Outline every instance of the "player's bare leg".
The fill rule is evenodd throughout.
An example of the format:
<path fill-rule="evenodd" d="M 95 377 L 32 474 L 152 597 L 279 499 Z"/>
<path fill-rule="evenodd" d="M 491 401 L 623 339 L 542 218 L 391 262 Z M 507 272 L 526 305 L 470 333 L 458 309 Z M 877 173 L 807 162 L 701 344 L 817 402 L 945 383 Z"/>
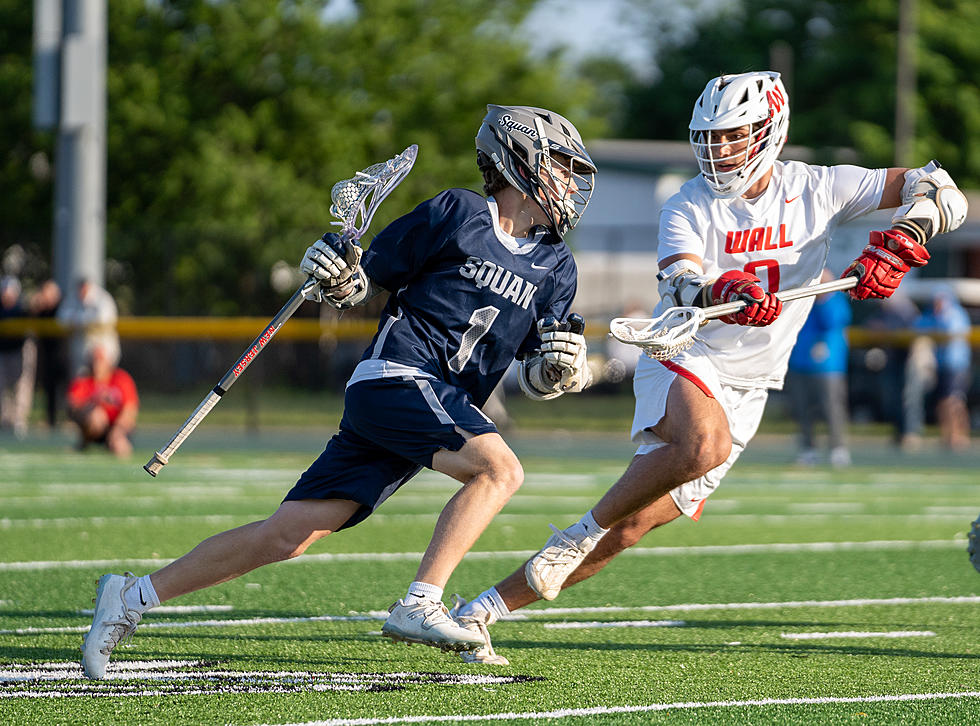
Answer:
<path fill-rule="evenodd" d="M 284 502 L 272 517 L 218 534 L 202 542 L 190 552 L 151 575 L 140 578 L 130 575 L 105 575 L 99 580 L 92 626 L 86 635 L 82 647 L 82 663 L 85 674 L 91 678 L 104 678 L 111 653 L 118 643 L 133 634 L 145 611 L 165 600 L 230 580 L 263 565 L 299 556 L 312 543 L 342 526 L 360 505 L 348 500 L 304 500 Z"/>
<path fill-rule="evenodd" d="M 444 587 L 453 571 L 492 520 L 523 483 L 524 472 L 516 456 L 498 434 L 490 433 L 470 438 L 458 452 L 440 450 L 434 455 L 432 468 L 463 482 L 464 486 L 452 497 L 440 514 L 428 547 L 422 559 L 416 579 Z"/>
<path fill-rule="evenodd" d="M 451 614 L 459 625 L 483 634 L 486 644 L 460 653 L 464 662 L 491 665 L 509 665 L 507 658 L 495 652 L 490 640 L 488 628 L 501 617 L 541 599 L 528 585 L 523 564 L 510 575 L 469 603 L 458 596 Z M 621 521 L 610 530 L 562 585 L 562 590 L 595 575 L 607 565 L 621 552 L 637 543 L 647 533 L 676 519 L 681 513 L 671 496 L 667 494 L 636 513 Z"/>
<path fill-rule="evenodd" d="M 394 639 L 430 645 L 448 650 L 464 650 L 485 645 L 485 636 L 481 633 L 462 628 L 451 618 L 442 601 L 443 589 L 453 571 L 494 517 L 523 483 L 523 471 L 517 458 L 498 434 L 489 433 L 469 438 L 459 451 L 439 450 L 433 457 L 432 468 L 463 482 L 463 486 L 451 499 L 440 514 L 431 539 L 407 596 L 393 605 L 381 632 Z"/>
<path fill-rule="evenodd" d="M 665 416 L 651 429 L 665 444 L 648 453 L 635 457 L 623 475 L 579 522 L 564 530 L 553 528 L 555 532 L 545 545 L 524 567 L 529 586 L 544 599 L 551 600 L 557 597 L 566 578 L 570 576 L 611 527 L 657 500 L 679 485 L 698 478 L 725 462 L 731 451 L 732 442 L 726 415 L 719 403 L 686 378 L 678 375 L 672 382 L 668 393 Z"/>
<path fill-rule="evenodd" d="M 671 386 L 667 402 L 667 414 L 651 430 L 667 444 L 643 456 L 635 457 L 626 472 L 607 492 L 592 510 L 594 518 L 601 526 L 609 528 L 658 499 L 680 484 L 699 478 L 725 461 L 731 452 L 731 438 L 727 417 L 717 400 L 707 396 L 694 384 L 682 377 L 677 377 Z"/>
<path fill-rule="evenodd" d="M 603 569 L 620 553 L 639 542 L 649 532 L 674 520 L 682 514 L 671 496 L 666 494 L 643 509 L 623 519 L 610 529 L 561 586 L 563 590 L 593 576 Z M 495 586 L 508 610 L 513 611 L 542 599 L 528 586 L 523 565 Z"/>
<path fill-rule="evenodd" d="M 508 660 L 493 650 L 487 629 L 498 617 L 542 598 L 541 590 L 531 588 L 529 571 L 536 560 L 542 560 L 554 549 L 556 555 L 543 565 L 549 599 L 556 597 L 560 590 L 596 574 L 621 552 L 636 543 L 648 532 L 677 518 L 681 513 L 668 492 L 675 487 L 703 475 L 726 460 L 731 450 L 731 439 L 725 414 L 718 402 L 686 379 L 678 377 L 671 385 L 664 417 L 652 430 L 665 444 L 632 460 L 625 473 L 601 500 L 610 511 L 602 513 L 596 507 L 578 523 L 556 534 L 539 553 L 514 573 L 471 603 L 459 602 L 452 615 L 462 626 L 481 632 L 486 644 L 462 653 L 463 661 L 505 666 Z M 595 537 L 588 525 L 602 527 L 608 522 L 609 528 Z M 619 502 L 613 494 L 624 497 Z"/>
<path fill-rule="evenodd" d="M 304 500 L 283 502 L 275 513 L 266 520 L 251 523 L 210 537 L 182 557 L 149 575 L 161 602 L 171 598 L 231 580 L 261 566 L 293 558 L 303 553 L 312 543 L 337 530 L 356 512 L 360 505 L 350 500 Z"/>

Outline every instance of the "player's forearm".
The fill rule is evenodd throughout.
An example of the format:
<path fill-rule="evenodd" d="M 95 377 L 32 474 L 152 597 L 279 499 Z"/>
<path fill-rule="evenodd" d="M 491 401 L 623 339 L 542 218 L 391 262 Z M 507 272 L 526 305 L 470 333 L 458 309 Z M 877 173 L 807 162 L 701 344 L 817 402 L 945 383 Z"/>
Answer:
<path fill-rule="evenodd" d="M 905 174 L 910 170 L 906 168 L 888 168 L 886 171 L 886 177 L 878 209 L 893 209 L 899 207 L 902 203 L 902 190 L 905 180 Z"/>

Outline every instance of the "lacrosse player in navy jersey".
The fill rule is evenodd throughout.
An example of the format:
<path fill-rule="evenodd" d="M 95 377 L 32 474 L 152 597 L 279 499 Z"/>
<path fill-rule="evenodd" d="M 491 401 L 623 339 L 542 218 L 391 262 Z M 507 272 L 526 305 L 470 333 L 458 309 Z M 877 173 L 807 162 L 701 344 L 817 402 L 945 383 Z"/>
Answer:
<path fill-rule="evenodd" d="M 322 536 L 359 523 L 424 467 L 445 473 L 463 484 L 441 512 L 414 582 L 393 606 L 381 631 L 393 639 L 456 650 L 486 645 L 482 632 L 455 624 L 442 601 L 443 588 L 464 555 L 524 480 L 519 461 L 480 409 L 515 358 L 520 360 L 519 380 L 522 390 L 533 399 L 549 399 L 585 388 L 590 383 L 581 319 L 569 313 L 578 279 L 574 259 L 561 238 L 578 222 L 593 193 L 595 168 L 576 129 L 562 116 L 539 108 L 490 106 L 475 140 L 486 196 L 462 189 L 448 189 L 379 232 L 362 258 L 360 248 L 328 233 L 308 249 L 299 267 L 321 282 L 312 295 L 340 309 L 351 308 L 382 290 L 390 292 L 377 332 L 347 385 L 344 414 L 338 431 L 271 517 L 210 537 L 180 559 L 147 576 L 107 575 L 100 579 L 93 626 L 83 642 L 83 668 L 90 678 L 103 678 L 113 646 L 134 631 L 144 611 L 171 598 L 230 580 L 265 564 L 296 557 Z"/>
<path fill-rule="evenodd" d="M 789 104 L 778 72 L 753 72 L 712 78 L 695 104 L 689 138 L 701 172 L 664 204 L 659 224 L 659 313 L 671 306 L 705 306 L 742 300 L 749 306 L 701 328 L 692 347 L 663 362 L 643 356 L 634 375 L 636 410 L 631 434 L 639 449 L 624 474 L 579 522 L 555 533 L 523 567 L 467 604 L 459 599 L 452 612 L 462 626 L 483 631 L 500 617 L 539 599 L 553 600 L 563 588 L 592 576 L 648 532 L 683 515 L 697 521 L 706 502 L 755 433 L 762 416 L 769 389 L 781 388 L 791 349 L 813 303 L 812 297 L 782 304 L 775 291 L 816 284 L 826 263 L 831 235 L 839 225 L 878 209 L 897 208 L 889 230 L 872 232 L 868 246 L 843 274 L 859 278 L 850 295 L 856 299 L 889 297 L 910 268 L 924 266 L 930 257 L 924 245 L 935 235 L 956 229 L 965 219 L 968 203 L 948 174 L 934 162 L 918 169 L 869 169 L 848 165 L 828 167 L 776 160 L 789 132 Z M 498 664 L 508 662 L 488 645 L 462 653 L 465 661 Z"/>

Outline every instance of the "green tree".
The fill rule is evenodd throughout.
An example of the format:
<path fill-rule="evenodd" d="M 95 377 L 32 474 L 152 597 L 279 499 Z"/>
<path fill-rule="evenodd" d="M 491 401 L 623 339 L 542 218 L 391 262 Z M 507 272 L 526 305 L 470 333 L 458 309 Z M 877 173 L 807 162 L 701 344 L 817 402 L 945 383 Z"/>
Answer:
<path fill-rule="evenodd" d="M 584 133 L 601 129 L 601 121 L 590 115 L 591 85 L 565 76 L 556 60 L 533 61 L 511 29 L 531 7 L 517 0 L 364 0 L 353 18 L 331 23 L 323 22 L 323 2 L 303 0 L 273 4 L 260 0 L 228 2 L 116 0 L 110 4 L 109 155 L 109 253 L 126 263 L 126 277 L 140 288 L 133 306 L 140 311 L 235 313 L 269 311 L 278 299 L 269 287 L 269 269 L 280 258 L 296 264 L 307 244 L 328 228 L 331 185 L 369 164 L 390 157 L 413 142 L 421 146 L 417 167 L 379 212 L 373 231 L 447 185 L 480 188 L 472 140 L 488 102 L 546 105 L 581 121 Z"/>
<path fill-rule="evenodd" d="M 36 257 L 47 246 L 52 226 L 52 190 L 50 174 L 52 139 L 50 134 L 36 131 L 32 128 L 32 4 L 16 0 L 0 0 L 0 107 L 3 111 L 0 115 L 0 221 L 0 251 L 17 244 L 34 251 Z M 47 269 L 40 269 L 38 274 L 47 274 Z"/>
<path fill-rule="evenodd" d="M 108 4 L 107 213 L 107 281 L 125 312 L 185 314 L 263 314 L 276 309 L 283 299 L 270 286 L 269 271 L 278 259 L 297 265 L 305 247 L 329 227 L 330 189 L 335 182 L 416 142 L 421 148 L 416 168 L 379 211 L 372 231 L 449 185 L 479 189 L 473 140 L 487 103 L 529 104 L 552 108 L 574 119 L 587 137 L 606 131 L 593 83 L 570 75 L 557 57 L 535 57 L 528 41 L 513 30 L 535 4 L 521 0 L 361 0 L 350 17 L 331 21 L 323 14 L 327 0 L 112 0 Z M 4 246 L 26 231 L 44 241 L 42 254 L 49 254 L 51 182 L 39 174 L 38 151 L 50 155 L 51 135 L 31 131 L 31 3 L 0 0 L 0 97 L 5 103 L 0 125 L 5 142 L 0 162 L 0 211 Z"/>

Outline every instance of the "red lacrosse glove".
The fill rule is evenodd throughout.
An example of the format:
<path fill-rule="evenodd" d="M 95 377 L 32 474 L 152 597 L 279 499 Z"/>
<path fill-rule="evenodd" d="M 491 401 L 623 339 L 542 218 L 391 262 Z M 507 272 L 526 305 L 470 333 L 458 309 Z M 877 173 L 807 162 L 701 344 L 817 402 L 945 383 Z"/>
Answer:
<path fill-rule="evenodd" d="M 930 256 L 925 247 L 915 241 L 901 230 L 893 229 L 885 231 L 874 231 L 870 233 L 869 244 L 862 253 L 844 272 L 842 277 L 852 275 L 858 278 L 858 285 L 847 292 L 854 300 L 863 300 L 869 298 L 886 298 L 891 296 L 904 276 L 911 268 L 924 266 L 928 261 Z"/>
<path fill-rule="evenodd" d="M 743 300 L 751 304 L 739 312 L 723 316 L 719 319 L 724 323 L 754 326 L 767 326 L 777 318 L 782 309 L 782 303 L 774 294 L 766 293 L 760 285 L 760 279 L 754 275 L 740 270 L 734 270 L 723 273 L 713 284 L 710 292 L 712 304 L 720 304 Z"/>

